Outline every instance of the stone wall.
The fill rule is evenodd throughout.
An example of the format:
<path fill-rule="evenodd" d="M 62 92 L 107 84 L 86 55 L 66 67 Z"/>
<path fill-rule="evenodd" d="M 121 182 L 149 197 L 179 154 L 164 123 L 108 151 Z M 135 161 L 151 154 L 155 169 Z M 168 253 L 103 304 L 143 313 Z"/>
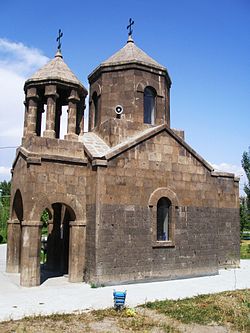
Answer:
<path fill-rule="evenodd" d="M 90 108 L 89 129 L 94 130 L 94 109 L 92 99 L 94 91 L 98 94 L 99 112 L 99 121 L 95 130 L 107 139 L 112 146 L 117 142 L 106 134 L 104 135 L 104 123 L 112 119 L 116 118 L 115 107 L 118 105 L 122 105 L 124 111 L 120 118 L 126 121 L 124 123 L 120 122 L 119 127 L 113 126 L 110 127 L 112 131 L 120 130 L 121 127 L 124 132 L 123 139 L 131 135 L 126 131 L 134 129 L 134 133 L 143 127 L 144 119 L 144 101 L 143 96 L 145 87 L 150 86 L 154 88 L 156 92 L 156 111 L 155 124 L 167 123 L 170 127 L 169 94 L 170 84 L 166 78 L 166 74 L 158 70 L 150 70 L 145 67 L 136 69 L 137 66 L 125 65 L 114 70 L 107 68 L 99 73 L 95 78 L 91 78 L 90 83 Z M 112 133 L 113 136 L 118 133 Z"/>
<path fill-rule="evenodd" d="M 170 130 L 165 129 L 158 133 L 153 133 L 151 137 L 110 157 L 106 163 L 94 166 L 85 156 L 82 144 L 66 142 L 64 147 L 62 140 L 42 138 L 32 138 L 24 142 L 26 144 L 19 151 L 14 165 L 12 195 L 12 210 L 9 228 L 9 241 L 8 270 L 15 272 L 21 269 L 21 284 L 29 286 L 39 284 L 40 279 L 39 262 L 40 232 L 41 228 L 40 215 L 45 208 L 51 209 L 53 203 L 62 203 L 69 207 L 75 214 L 74 220 L 70 225 L 72 236 L 69 245 L 70 262 L 70 281 L 87 281 L 97 283 L 116 283 L 124 281 L 164 279 L 170 279 L 182 277 L 215 274 L 220 266 L 236 266 L 239 262 L 239 228 L 238 183 L 231 174 L 214 173 L 207 163 Z M 172 203 L 171 210 L 171 239 L 167 242 L 157 242 L 156 237 L 156 202 L 163 196 L 168 197 Z M 15 194 L 18 189 L 22 200 L 22 208 L 15 201 Z M 24 249 L 21 260 L 13 256 L 14 252 L 20 255 L 20 238 Z M 59 145 L 57 150 L 53 140 Z"/>
<path fill-rule="evenodd" d="M 179 207 L 176 211 L 177 222 L 175 226 L 175 246 L 154 246 L 152 239 L 152 223 L 150 216 L 149 208 L 130 205 L 102 205 L 101 226 L 99 230 L 98 259 L 96 273 L 91 279 L 98 283 L 111 283 L 125 281 L 166 278 L 171 279 L 183 277 L 217 274 L 219 266 L 223 266 L 226 261 L 235 267 L 239 262 L 239 249 L 236 240 L 237 236 L 233 235 L 229 229 L 227 233 L 222 234 L 220 230 L 228 223 L 234 224 L 238 209 L 224 209 L 204 207 Z M 231 216 L 230 223 L 227 216 Z M 221 262 L 222 257 L 225 262 Z"/>
<path fill-rule="evenodd" d="M 98 224 L 96 249 L 97 253 L 97 265 L 95 275 L 89 278 L 97 283 L 111 283 L 121 281 L 168 278 L 214 274 L 218 272 L 218 267 L 226 264 L 234 266 L 239 263 L 239 210 L 237 198 L 238 184 L 232 176 L 219 177 L 210 170 L 204 162 L 178 142 L 168 133 L 164 131 L 149 139 L 122 153 L 109 161 L 107 168 L 98 168 L 98 176 L 102 184 L 99 197 L 101 203 L 99 207 L 100 213 Z M 149 204 L 149 199 L 157 189 L 163 189 L 160 193 L 173 193 L 173 213 L 172 220 L 174 224 L 171 243 L 166 244 L 154 240 L 154 229 L 156 225 L 156 207 Z"/>
<path fill-rule="evenodd" d="M 85 159 L 83 150 L 79 150 L 79 144 L 55 139 L 39 138 L 33 138 L 26 141 L 26 145 L 21 147 L 18 151 L 14 166 L 12 182 L 12 198 L 10 219 L 8 229 L 8 248 L 7 271 L 21 271 L 21 284 L 25 286 L 40 285 L 40 243 L 42 223 L 40 221 L 43 210 L 48 209 L 53 217 L 54 204 L 62 204 L 68 209 L 67 222 L 68 238 L 70 233 L 70 239 L 67 240 L 66 248 L 69 253 L 70 258 L 69 267 L 69 277 L 70 281 L 83 281 L 85 266 L 85 262 L 86 197 L 86 192 L 87 184 L 86 180 L 89 170 L 87 166 L 88 161 Z M 49 233 L 53 230 L 53 238 L 58 239 L 52 247 L 60 247 L 59 240 L 60 236 L 56 236 L 53 224 L 49 227 Z M 13 258 L 13 248 L 17 253 L 21 253 L 21 259 Z M 17 224 L 20 224 L 19 233 L 19 237 L 13 237 L 13 233 L 17 233 Z M 18 193 L 18 200 L 15 199 Z M 56 253 L 55 248 L 52 253 Z M 54 223 L 53 220 L 48 223 Z"/>

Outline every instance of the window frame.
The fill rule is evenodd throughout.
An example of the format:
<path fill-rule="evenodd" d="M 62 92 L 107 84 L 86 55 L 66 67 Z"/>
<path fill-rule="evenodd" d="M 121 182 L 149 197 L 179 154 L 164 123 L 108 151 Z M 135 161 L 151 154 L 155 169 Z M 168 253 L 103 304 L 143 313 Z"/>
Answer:
<path fill-rule="evenodd" d="M 151 195 L 149 199 L 148 205 L 150 217 L 151 227 L 152 239 L 151 237 L 152 248 L 163 247 L 175 247 L 175 226 L 178 218 L 179 206 L 179 201 L 175 193 L 171 190 L 167 188 L 159 188 L 154 191 Z M 169 236 L 167 240 L 157 240 L 157 204 L 159 200 L 164 197 L 168 199 L 171 204 L 169 208 L 169 219 L 168 223 L 169 231 Z"/>
<path fill-rule="evenodd" d="M 157 93 L 155 89 L 151 86 L 147 86 L 144 88 L 143 95 L 143 120 L 144 124 L 155 125 L 156 119 L 156 109 Z M 150 96 L 151 97 L 153 98 L 153 109 L 152 107 L 150 108 L 151 101 L 147 106 L 146 103 L 146 99 L 147 97 L 149 101 Z M 151 96 L 146 94 L 147 90 L 151 92 Z M 150 122 L 144 120 L 149 117 L 150 116 Z M 147 108 L 150 109 L 150 114 L 149 116 L 148 113 L 149 111 L 145 109 Z"/>
<path fill-rule="evenodd" d="M 171 212 L 171 208 L 172 204 L 170 200 L 166 197 L 162 197 L 158 200 L 157 205 L 157 213 L 156 232 L 156 236 L 157 241 L 169 241 L 170 239 L 170 232 Z M 164 240 L 164 232 L 166 237 Z M 162 239 L 158 238 L 161 237 Z"/>

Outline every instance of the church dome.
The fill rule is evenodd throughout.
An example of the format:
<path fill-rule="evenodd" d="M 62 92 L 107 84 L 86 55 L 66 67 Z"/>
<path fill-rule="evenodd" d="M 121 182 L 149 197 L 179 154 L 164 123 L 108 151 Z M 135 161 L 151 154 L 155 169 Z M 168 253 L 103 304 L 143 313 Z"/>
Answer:
<path fill-rule="evenodd" d="M 158 69 L 166 71 L 166 68 L 157 62 L 143 51 L 143 50 L 136 46 L 131 36 L 129 36 L 128 40 L 126 44 L 126 45 L 105 61 L 101 63 L 101 66 L 105 66 L 120 65 L 130 63 L 137 63 L 148 66 L 157 68 Z"/>
<path fill-rule="evenodd" d="M 79 86 L 85 90 L 87 90 L 85 88 L 79 80 L 64 61 L 61 53 L 59 49 L 54 58 L 51 60 L 40 69 L 28 79 L 25 83 L 25 87 L 30 84 L 33 83 L 38 83 L 46 81 L 59 81 L 67 84 Z"/>
<path fill-rule="evenodd" d="M 100 74 L 100 72 L 112 71 L 130 69 L 135 67 L 141 70 L 148 70 L 156 72 L 161 75 L 165 75 L 170 86 L 171 84 L 171 80 L 166 67 L 160 64 L 141 49 L 135 44 L 131 36 L 129 36 L 127 42 L 123 47 L 93 70 L 88 77 L 89 81 L 91 82 L 97 78 Z"/>

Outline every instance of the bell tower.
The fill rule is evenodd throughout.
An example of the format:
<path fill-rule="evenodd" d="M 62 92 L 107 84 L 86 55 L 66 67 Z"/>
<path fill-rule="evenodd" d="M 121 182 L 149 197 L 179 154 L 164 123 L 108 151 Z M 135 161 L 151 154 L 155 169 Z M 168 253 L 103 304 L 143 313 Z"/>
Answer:
<path fill-rule="evenodd" d="M 25 92 L 25 118 L 24 123 L 23 142 L 27 138 L 34 136 L 59 139 L 60 135 L 60 122 L 63 106 L 68 106 L 67 129 L 67 133 L 63 139 L 77 141 L 79 134 L 83 133 L 84 120 L 85 99 L 87 95 L 87 90 L 71 71 L 64 61 L 59 48 L 54 58 L 25 82 L 24 90 Z M 42 117 L 46 117 L 46 122 L 45 131 L 41 132 Z"/>
<path fill-rule="evenodd" d="M 166 68 L 158 63 L 137 46 L 132 37 L 131 23 L 127 42 L 125 46 L 105 61 L 100 64 L 88 77 L 90 86 L 89 130 L 98 133 L 109 145 L 113 146 L 123 141 L 127 137 L 135 134 L 151 126 L 159 125 L 164 123 L 170 126 L 169 93 L 171 81 Z"/>
<path fill-rule="evenodd" d="M 86 196 L 85 189 L 87 160 L 81 138 L 84 116 L 86 89 L 72 72 L 63 60 L 59 42 L 58 49 L 54 58 L 27 80 L 24 85 L 25 97 L 25 111 L 23 136 L 21 145 L 17 150 L 12 169 L 11 210 L 8 225 L 7 272 L 20 272 L 20 285 L 25 286 L 35 286 L 41 283 L 42 273 L 40 263 L 41 235 L 43 224 L 41 217 L 44 211 L 49 216 L 46 223 L 47 233 L 47 267 L 55 272 L 68 273 L 70 282 L 83 281 L 85 265 L 86 208 Z M 60 140 L 61 120 L 62 112 L 67 112 L 67 134 Z"/>

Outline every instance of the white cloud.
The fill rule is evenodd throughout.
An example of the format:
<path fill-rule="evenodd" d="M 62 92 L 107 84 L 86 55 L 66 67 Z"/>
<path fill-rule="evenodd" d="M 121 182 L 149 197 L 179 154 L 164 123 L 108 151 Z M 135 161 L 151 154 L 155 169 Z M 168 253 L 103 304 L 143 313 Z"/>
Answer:
<path fill-rule="evenodd" d="M 228 172 L 233 173 L 237 176 L 240 177 L 240 181 L 239 185 L 240 191 L 240 195 L 245 195 L 245 193 L 243 189 L 244 188 L 244 184 L 247 183 L 247 178 L 244 170 L 241 166 L 237 165 L 235 165 L 223 162 L 224 163 L 216 164 L 210 163 L 216 172 L 217 171 Z"/>
<path fill-rule="evenodd" d="M 40 50 L 28 47 L 23 44 L 10 41 L 9 40 L 0 38 L 0 85 L 1 89 L 0 108 L 0 146 L 15 146 L 19 145 L 23 130 L 24 108 L 23 102 L 24 100 L 24 95 L 23 88 L 25 80 L 49 60 Z M 6 165 L 1 170 L 1 174 L 3 174 L 4 170 L 9 169 L 5 167 L 11 165 L 14 158 L 4 150 L 1 153 L 1 164 Z"/>
<path fill-rule="evenodd" d="M 9 175 L 10 173 L 10 168 L 4 167 L 5 166 L 0 166 L 0 175 Z"/>
<path fill-rule="evenodd" d="M 1 145 L 9 145 L 8 142 L 9 136 L 13 137 L 13 132 L 15 132 L 17 139 L 20 135 L 23 123 L 23 114 L 24 110 L 23 103 L 24 98 L 23 89 L 24 78 L 12 72 L 0 67 L 0 85 L 1 89 L 0 110 L 0 139 Z"/>
<path fill-rule="evenodd" d="M 8 167 L 2 166 L 0 166 L 0 182 L 5 181 L 3 180 L 9 181 L 11 177 L 11 173 L 10 170 L 12 170 Z"/>
<path fill-rule="evenodd" d="M 0 67 L 25 77 L 28 75 L 32 74 L 33 71 L 42 66 L 49 60 L 47 57 L 42 54 L 40 50 L 34 48 L 30 48 L 21 43 L 12 42 L 5 39 L 0 38 Z"/>
<path fill-rule="evenodd" d="M 229 164 L 230 163 L 226 163 L 222 162 L 224 163 L 216 164 L 211 163 L 212 167 L 216 170 L 214 171 L 220 171 L 233 173 L 238 176 L 240 176 L 244 175 L 244 170 L 241 166 Z"/>

